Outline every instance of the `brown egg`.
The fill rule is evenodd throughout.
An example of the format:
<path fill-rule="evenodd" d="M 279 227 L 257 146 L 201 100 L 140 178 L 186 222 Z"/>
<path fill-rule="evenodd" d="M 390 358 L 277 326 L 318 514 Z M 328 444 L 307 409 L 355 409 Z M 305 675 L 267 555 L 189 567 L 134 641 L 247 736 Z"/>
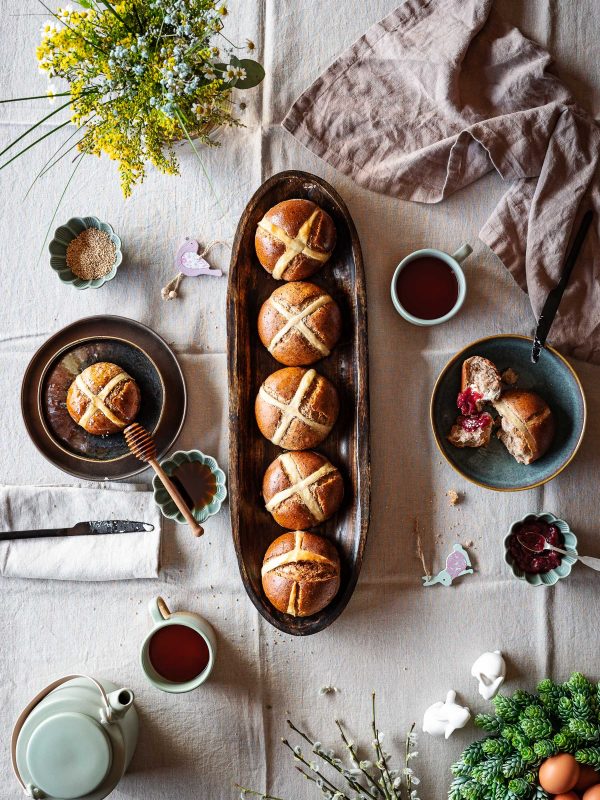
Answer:
<path fill-rule="evenodd" d="M 583 800 L 600 800 L 600 784 L 598 784 L 586 790 L 583 796 Z"/>
<path fill-rule="evenodd" d="M 550 794 L 555 795 L 565 794 L 569 792 L 573 789 L 579 778 L 580 772 L 580 768 L 577 762 L 573 756 L 569 754 L 563 753 L 545 760 L 540 767 L 539 774 L 539 782 L 542 788 Z M 590 800 L 600 800 L 600 795 L 596 798 Z"/>
<path fill-rule="evenodd" d="M 586 765 L 582 765 L 580 768 L 580 775 L 578 780 L 574 787 L 576 791 L 582 792 L 595 785 L 600 783 L 600 775 L 593 767 Z"/>
<path fill-rule="evenodd" d="M 569 792 L 557 795 L 554 798 L 554 800 L 579 800 L 579 796 L 573 791 L 569 791 Z"/>

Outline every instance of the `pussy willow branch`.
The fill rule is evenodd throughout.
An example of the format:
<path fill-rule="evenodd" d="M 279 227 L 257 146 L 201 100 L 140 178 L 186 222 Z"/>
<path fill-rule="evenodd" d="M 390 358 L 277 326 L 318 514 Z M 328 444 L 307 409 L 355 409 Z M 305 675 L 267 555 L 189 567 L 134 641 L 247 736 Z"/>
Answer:
<path fill-rule="evenodd" d="M 253 796 L 261 798 L 261 800 L 283 800 L 283 798 L 276 797 L 272 795 L 253 790 L 245 787 L 238 784 L 234 784 L 234 788 L 239 789 L 243 793 Z"/>
<path fill-rule="evenodd" d="M 361 767 L 359 757 L 352 744 L 348 739 L 343 729 L 339 720 L 335 720 L 335 723 L 338 728 L 343 741 L 351 756 L 353 763 L 358 767 L 369 782 L 379 793 L 380 788 L 376 781 L 366 770 Z"/>
<path fill-rule="evenodd" d="M 306 767 L 310 770 L 311 768 L 310 764 L 303 756 L 298 754 L 294 749 L 287 739 L 282 739 L 282 743 L 291 751 L 294 756 L 294 758 L 301 762 Z M 326 776 L 319 773 L 319 776 L 322 778 L 323 782 L 333 794 L 340 791 Z M 344 793 L 343 795 L 344 800 L 349 800 Z"/>
<path fill-rule="evenodd" d="M 415 726 L 415 723 L 413 723 L 408 733 L 406 738 L 405 759 L 405 765 L 407 770 L 410 769 L 411 752 L 411 748 L 412 744 L 411 741 Z M 411 773 L 407 771 L 406 773 L 407 795 L 409 800 L 412 788 L 412 777 Z"/>
<path fill-rule="evenodd" d="M 331 767 L 341 774 L 353 790 L 361 792 L 364 796 L 366 793 L 371 800 L 378 800 L 368 789 L 364 787 L 352 778 L 349 778 L 339 766 L 323 752 L 317 752 L 313 750 L 317 756 L 327 763 Z M 300 730 L 288 719 L 287 723 L 291 729 L 303 738 L 310 746 L 314 748 L 314 742 L 304 733 Z"/>
<path fill-rule="evenodd" d="M 375 692 L 372 692 L 372 727 L 374 738 L 374 742 L 378 759 L 381 763 L 383 768 L 380 770 L 383 778 L 381 785 L 384 794 L 387 800 L 401 800 L 397 795 L 393 787 L 393 783 L 388 769 L 386 760 L 379 739 L 379 731 L 376 725 L 375 696 Z M 390 794 L 390 787 L 393 794 Z M 387 776 L 387 785 L 385 779 Z"/>

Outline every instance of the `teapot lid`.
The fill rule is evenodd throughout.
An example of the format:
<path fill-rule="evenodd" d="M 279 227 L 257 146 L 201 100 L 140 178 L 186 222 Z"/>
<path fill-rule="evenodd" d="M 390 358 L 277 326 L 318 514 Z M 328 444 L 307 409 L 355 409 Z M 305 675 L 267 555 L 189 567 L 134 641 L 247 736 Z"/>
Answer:
<path fill-rule="evenodd" d="M 46 796 L 68 800 L 85 797 L 99 787 L 109 772 L 112 760 L 112 749 L 107 735 L 100 724 L 88 715 L 75 712 L 55 713 L 39 724 L 33 732 L 27 745 L 26 756 L 27 767 L 33 782 Z"/>

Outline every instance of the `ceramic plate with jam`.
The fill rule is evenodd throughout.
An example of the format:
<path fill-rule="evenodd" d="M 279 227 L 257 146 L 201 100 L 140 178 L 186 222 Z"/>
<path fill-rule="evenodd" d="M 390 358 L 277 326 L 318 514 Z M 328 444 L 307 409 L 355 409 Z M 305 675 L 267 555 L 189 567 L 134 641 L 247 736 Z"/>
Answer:
<path fill-rule="evenodd" d="M 584 434 L 586 419 L 586 403 L 582 387 L 573 368 L 556 350 L 548 347 L 542 350 L 538 365 L 531 362 L 532 339 L 525 336 L 507 334 L 478 339 L 456 354 L 442 370 L 434 386 L 430 407 L 431 424 L 438 448 L 450 464 L 464 477 L 482 487 L 498 491 L 515 491 L 533 488 L 551 480 L 567 466 L 576 454 Z M 536 392 L 547 402 L 555 417 L 556 431 L 550 448 L 543 457 L 529 465 L 518 463 L 493 433 L 489 445 L 477 448 L 457 448 L 446 439 L 458 413 L 455 401 L 460 390 L 462 362 L 475 354 L 493 361 L 501 373 L 511 367 L 518 375 L 517 388 Z"/>

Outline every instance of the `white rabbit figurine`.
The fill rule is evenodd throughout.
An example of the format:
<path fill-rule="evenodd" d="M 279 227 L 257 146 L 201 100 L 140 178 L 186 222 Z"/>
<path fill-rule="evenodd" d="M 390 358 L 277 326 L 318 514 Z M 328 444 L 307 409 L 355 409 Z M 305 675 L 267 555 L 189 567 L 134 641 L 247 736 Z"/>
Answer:
<path fill-rule="evenodd" d="M 469 709 L 456 703 L 456 691 L 450 690 L 447 694 L 446 701 L 434 703 L 425 712 L 423 722 L 423 731 L 434 736 L 444 736 L 447 740 L 453 732 L 457 729 L 463 728 L 470 719 L 471 715 Z"/>
<path fill-rule="evenodd" d="M 483 653 L 474 663 L 471 670 L 471 675 L 479 681 L 479 694 L 486 700 L 490 700 L 495 697 L 505 679 L 506 673 L 506 665 L 504 660 L 500 651 L 496 651 Z"/>

